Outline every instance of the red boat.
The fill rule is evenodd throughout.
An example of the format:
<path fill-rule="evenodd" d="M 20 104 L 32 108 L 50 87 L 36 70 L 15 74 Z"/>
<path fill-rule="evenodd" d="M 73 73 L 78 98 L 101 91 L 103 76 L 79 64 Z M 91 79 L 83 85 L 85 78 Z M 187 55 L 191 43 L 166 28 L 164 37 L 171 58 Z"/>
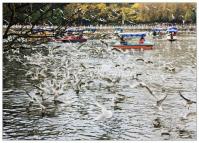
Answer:
<path fill-rule="evenodd" d="M 135 49 L 139 50 L 143 49 L 144 50 L 149 50 L 153 49 L 154 45 L 153 44 L 149 45 L 151 44 L 145 44 L 147 45 L 143 44 L 142 45 L 140 44 L 136 45 L 132 44 L 134 45 L 114 45 L 113 47 L 125 50 L 128 49 Z"/>
<path fill-rule="evenodd" d="M 85 42 L 88 40 L 86 39 L 81 36 L 66 36 L 60 40 L 63 42 L 69 42 L 74 43 L 79 42 L 80 43 Z"/>

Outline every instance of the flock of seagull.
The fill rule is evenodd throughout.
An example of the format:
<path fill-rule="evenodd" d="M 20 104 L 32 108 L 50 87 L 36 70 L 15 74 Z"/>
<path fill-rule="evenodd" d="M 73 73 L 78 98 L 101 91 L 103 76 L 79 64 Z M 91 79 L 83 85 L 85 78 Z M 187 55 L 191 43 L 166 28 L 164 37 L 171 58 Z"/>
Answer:
<path fill-rule="evenodd" d="M 31 90 L 24 89 L 24 93 L 27 94 L 30 100 L 27 110 L 29 113 L 33 103 L 38 104 L 41 110 L 42 115 L 46 115 L 45 114 L 49 108 L 43 104 L 48 101 L 55 103 L 56 104 L 63 104 L 66 102 L 58 98 L 64 96 L 70 96 L 65 94 L 67 90 L 72 89 L 77 96 L 80 96 L 82 92 L 89 90 L 106 90 L 115 94 L 116 95 L 111 102 L 114 104 L 121 101 L 126 99 L 125 95 L 121 94 L 117 88 L 122 78 L 121 76 L 113 77 L 106 75 L 102 73 L 97 73 L 94 71 L 95 65 L 90 65 L 81 61 L 81 56 L 85 57 L 89 59 L 91 55 L 92 57 L 107 58 L 105 57 L 111 58 L 113 62 L 118 55 L 119 54 L 124 54 L 128 52 L 113 48 L 111 49 L 106 41 L 100 40 L 98 44 L 101 47 L 95 47 L 96 44 L 91 43 L 88 47 L 88 44 L 71 45 L 66 48 L 71 48 L 70 50 L 62 49 L 64 47 L 58 46 L 50 46 L 46 47 L 44 51 L 37 52 L 37 51 L 33 53 L 29 56 L 24 55 L 22 60 L 18 57 L 7 57 L 10 61 L 15 60 L 23 64 L 26 72 L 25 76 L 32 86 Z M 135 73 L 131 75 L 131 80 L 136 82 L 133 84 L 128 86 L 132 89 L 137 88 L 144 88 L 155 100 L 155 106 L 159 111 L 163 111 L 163 102 L 167 99 L 168 95 L 166 92 L 164 96 L 160 97 L 156 94 L 154 92 L 147 83 L 140 79 L 141 73 Z M 104 104 L 97 101 L 97 98 L 92 97 L 90 98 L 94 98 L 96 107 L 101 109 L 101 113 L 95 117 L 95 120 L 104 120 L 112 118 L 113 114 L 112 110 L 107 109 Z M 193 101 L 184 96 L 181 91 L 177 91 L 180 97 L 185 101 L 188 108 L 193 104 L 196 104 L 196 101 Z M 145 64 L 153 64 L 153 61 L 141 58 L 137 58 L 134 62 L 142 62 Z M 175 67 L 169 63 L 164 65 L 165 70 L 167 70 L 171 72 L 175 72 Z M 194 112 L 190 112 L 183 116 L 183 119 L 187 119 L 191 116 L 195 116 L 197 114 Z M 160 121 L 157 119 L 155 119 L 154 127 L 159 127 Z M 115 63 L 115 67 L 126 66 L 115 62 Z M 135 67 L 127 67 L 123 68 L 132 70 Z M 16 53 L 19 54 L 19 50 L 16 51 Z M 161 92 L 165 92 L 163 88 Z M 82 56 L 82 51 L 84 53 Z"/>
<path fill-rule="evenodd" d="M 100 77 L 94 77 L 99 75 L 92 74 L 85 77 L 86 72 L 89 68 L 91 69 L 95 67 L 87 67 L 82 63 L 78 65 L 73 64 L 75 59 L 68 59 L 73 56 L 66 52 L 65 56 L 60 59 L 59 52 L 60 46 L 52 48 L 48 48 L 48 55 L 45 56 L 38 52 L 29 56 L 24 56 L 28 61 L 27 65 L 31 65 L 31 69 L 28 70 L 26 76 L 32 81 L 44 79 L 39 85 L 32 84 L 36 88 L 40 94 L 39 94 L 42 98 L 42 102 L 48 99 L 53 97 L 54 102 L 57 102 L 57 98 L 62 95 L 63 95 L 65 90 L 67 90 L 68 86 L 72 88 L 75 92 L 78 95 L 83 88 L 90 89 L 89 85 L 95 81 L 87 79 L 94 79 Z M 146 89 L 153 97 L 156 101 L 156 106 L 161 112 L 163 109 L 162 104 L 168 96 L 167 94 L 160 98 L 156 96 L 147 84 L 139 80 L 138 76 L 142 74 L 136 74 L 134 78 L 137 82 L 129 87 L 134 88 L 141 87 Z M 106 49 L 109 45 L 101 39 L 101 43 L 105 45 L 105 48 L 100 48 L 88 47 L 92 54 L 96 53 L 95 54 L 99 56 L 103 55 L 103 52 L 107 53 L 111 52 Z M 101 116 L 100 116 L 95 119 L 109 118 L 113 117 L 111 111 L 107 111 L 105 107 L 96 101 L 96 106 L 100 107 L 102 112 Z M 116 84 L 120 82 L 121 78 L 113 79 L 106 77 L 101 76 L 100 79 L 105 81 L 109 84 L 106 88 L 110 90 L 110 88 L 115 86 Z M 182 95 L 181 91 L 178 91 L 180 96 L 185 100 L 187 105 L 191 105 L 197 102 L 188 99 Z M 149 60 L 145 60 L 142 58 L 138 58 L 134 61 L 140 61 L 149 64 L 154 63 Z M 171 71 L 175 71 L 175 67 L 169 63 L 168 66 L 165 66 L 165 69 Z M 71 54 L 75 54 L 76 58 L 78 55 L 78 50 L 83 49 L 83 43 Z M 36 100 L 33 100 L 38 102 L 42 110 L 45 109 L 43 105 Z M 114 48 L 110 51 L 125 52 Z"/>

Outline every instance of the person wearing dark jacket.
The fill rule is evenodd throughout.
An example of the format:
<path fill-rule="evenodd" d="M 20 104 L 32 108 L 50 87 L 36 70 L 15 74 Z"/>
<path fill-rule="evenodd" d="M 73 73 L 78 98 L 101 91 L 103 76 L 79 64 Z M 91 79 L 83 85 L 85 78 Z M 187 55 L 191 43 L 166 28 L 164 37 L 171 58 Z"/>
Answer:
<path fill-rule="evenodd" d="M 142 36 L 139 41 L 139 44 L 144 44 L 145 40 L 143 36 Z"/>
<path fill-rule="evenodd" d="M 127 45 L 127 41 L 125 41 L 124 37 L 121 37 L 120 40 L 120 44 L 123 45 Z"/>

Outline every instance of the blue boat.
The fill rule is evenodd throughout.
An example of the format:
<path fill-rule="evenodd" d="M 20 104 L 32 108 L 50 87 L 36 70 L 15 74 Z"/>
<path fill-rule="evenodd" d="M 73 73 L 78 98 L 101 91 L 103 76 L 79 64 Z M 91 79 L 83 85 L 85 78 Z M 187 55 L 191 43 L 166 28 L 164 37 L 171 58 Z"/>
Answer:
<path fill-rule="evenodd" d="M 151 30 L 153 31 L 152 32 L 153 38 L 162 38 L 164 29 L 162 28 L 155 28 Z"/>
<path fill-rule="evenodd" d="M 177 36 L 176 36 L 178 31 L 177 27 L 169 27 L 167 30 L 168 35 L 167 36 L 167 40 L 172 41 L 176 41 L 177 40 Z"/>
<path fill-rule="evenodd" d="M 178 32 L 178 29 L 175 27 L 169 27 L 167 30 L 167 32 Z"/>
<path fill-rule="evenodd" d="M 96 28 L 85 28 L 84 31 L 89 32 L 95 33 L 94 32 L 96 31 Z"/>
<path fill-rule="evenodd" d="M 46 27 L 48 28 L 33 28 L 32 31 L 33 33 L 44 32 L 48 31 L 49 32 L 53 32 L 55 30 L 52 28 Z"/>
<path fill-rule="evenodd" d="M 146 32 L 141 32 L 139 33 L 119 33 L 119 36 L 125 38 L 130 38 L 141 37 L 145 37 L 146 36 Z"/>
<path fill-rule="evenodd" d="M 32 31 L 33 33 L 44 32 L 44 29 L 40 28 L 33 28 Z"/>
<path fill-rule="evenodd" d="M 54 36 L 54 29 L 53 28 L 49 28 L 48 26 L 48 28 L 36 27 L 32 29 L 31 33 L 31 37 L 35 38 L 40 37 L 50 37 Z"/>
<path fill-rule="evenodd" d="M 115 28 L 115 29 L 114 33 L 117 34 L 124 32 L 123 31 L 123 29 L 121 28 Z"/>
<path fill-rule="evenodd" d="M 76 32 L 83 33 L 85 31 L 82 29 L 68 28 L 70 29 L 66 29 L 65 32 L 67 33 L 71 33 Z"/>

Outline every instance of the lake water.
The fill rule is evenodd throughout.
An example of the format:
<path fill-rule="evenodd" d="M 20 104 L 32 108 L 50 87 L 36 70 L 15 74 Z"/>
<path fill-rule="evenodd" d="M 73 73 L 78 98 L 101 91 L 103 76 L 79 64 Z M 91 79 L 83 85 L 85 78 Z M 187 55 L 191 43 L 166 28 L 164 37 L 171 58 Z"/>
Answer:
<path fill-rule="evenodd" d="M 181 98 L 178 92 L 180 90 L 186 98 L 196 101 L 196 50 L 196 35 L 186 35 L 178 37 L 179 41 L 171 42 L 164 40 L 155 40 L 155 49 L 146 51 L 132 51 L 119 52 L 112 49 L 111 44 L 114 42 L 108 38 L 103 40 L 108 43 L 108 47 L 99 40 L 89 40 L 78 49 L 81 44 L 57 43 L 53 43 L 43 44 L 43 48 L 32 47 L 18 51 L 14 50 L 5 52 L 3 56 L 3 139 L 6 140 L 196 140 L 197 136 L 197 130 L 196 116 L 192 116 L 187 119 L 181 119 L 186 114 L 192 112 L 196 112 L 196 104 L 190 105 L 189 110 L 185 105 L 185 100 Z M 38 101 L 42 102 L 38 89 L 32 85 L 42 86 L 48 90 L 52 89 L 43 83 L 53 83 L 64 85 L 63 92 L 56 98 L 63 102 L 62 104 L 54 104 L 52 99 L 54 95 L 44 95 L 49 99 L 42 104 L 46 107 L 46 114 L 42 116 L 41 109 L 37 102 L 33 103 L 32 107 L 27 111 L 30 100 L 24 90 L 35 96 Z M 158 99 L 168 95 L 162 105 L 163 110 L 159 111 L 155 105 L 156 101 L 146 88 L 138 86 L 134 88 L 132 86 L 139 82 L 144 82 L 153 92 Z M 96 105 L 96 101 L 104 106 L 113 113 L 112 117 L 101 120 L 96 120 L 96 117 L 101 113 L 101 109 Z M 46 77 L 42 77 L 35 79 L 26 73 L 33 71 L 33 74 L 45 68 Z M 79 94 L 74 91 L 73 82 L 75 83 L 78 78 L 84 83 L 81 88 Z M 158 119 L 160 122 L 160 126 L 156 127 L 153 122 Z M 139 73 L 138 82 L 132 77 Z M 167 66 L 175 67 L 175 71 L 169 70 Z M 66 82 L 64 76 L 68 76 L 69 80 Z M 118 81 L 114 83 L 108 80 Z M 61 46 L 54 49 L 52 49 L 57 46 Z M 23 57 L 24 54 L 29 57 Z"/>

